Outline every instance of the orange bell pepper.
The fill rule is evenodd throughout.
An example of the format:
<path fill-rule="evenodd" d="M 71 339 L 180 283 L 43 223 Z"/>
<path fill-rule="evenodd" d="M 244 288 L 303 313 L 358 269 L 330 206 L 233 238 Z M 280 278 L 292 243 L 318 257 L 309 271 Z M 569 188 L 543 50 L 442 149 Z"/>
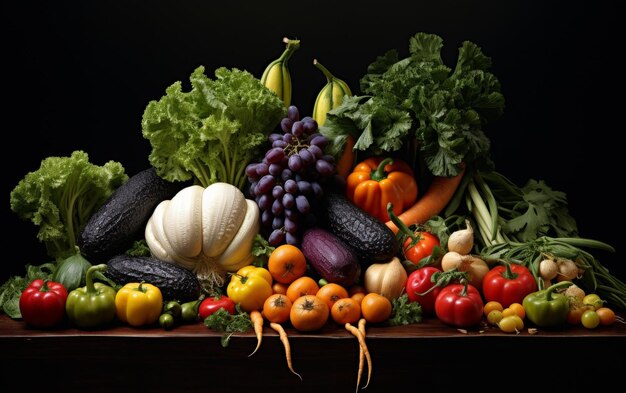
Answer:
<path fill-rule="evenodd" d="M 392 203 L 394 213 L 398 215 L 416 202 L 418 194 L 418 187 L 411 167 L 405 162 L 399 159 L 376 157 L 371 157 L 357 164 L 346 180 L 346 196 L 351 202 L 382 222 L 390 221 L 387 211 L 387 203 Z"/>

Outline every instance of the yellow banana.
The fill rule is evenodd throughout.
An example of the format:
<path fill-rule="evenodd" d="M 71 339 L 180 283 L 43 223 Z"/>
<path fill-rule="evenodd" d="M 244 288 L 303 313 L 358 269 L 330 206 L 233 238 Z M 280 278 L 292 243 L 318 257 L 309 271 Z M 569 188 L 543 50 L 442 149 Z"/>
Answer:
<path fill-rule="evenodd" d="M 286 48 L 279 58 L 271 62 L 265 69 L 261 78 L 261 82 L 268 88 L 276 93 L 280 99 L 284 102 L 286 107 L 289 107 L 291 103 L 292 90 L 291 79 L 288 65 L 288 61 L 296 50 L 300 47 L 300 40 L 292 40 L 285 37 L 282 41 L 286 44 Z"/>
<path fill-rule="evenodd" d="M 327 112 L 339 106 L 342 102 L 345 95 L 351 96 L 352 94 L 348 85 L 342 80 L 333 76 L 324 66 L 315 59 L 313 62 L 315 66 L 323 72 L 327 79 L 327 82 L 318 95 L 315 102 L 312 117 L 318 124 L 318 126 L 322 126 L 326 120 Z"/>

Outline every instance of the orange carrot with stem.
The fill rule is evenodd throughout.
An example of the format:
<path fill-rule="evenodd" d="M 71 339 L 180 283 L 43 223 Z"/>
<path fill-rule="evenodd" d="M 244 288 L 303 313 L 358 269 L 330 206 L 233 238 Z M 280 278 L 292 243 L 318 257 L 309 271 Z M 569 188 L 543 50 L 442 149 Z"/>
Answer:
<path fill-rule="evenodd" d="M 354 166 L 356 154 L 353 149 L 356 142 L 354 137 L 352 135 L 348 135 L 342 152 L 338 159 L 336 166 L 337 174 L 344 179 L 348 176 Z"/>
<path fill-rule="evenodd" d="M 302 380 L 301 375 L 296 372 L 293 367 L 291 355 L 291 350 L 290 345 L 287 334 L 282 325 L 272 322 L 271 321 L 270 325 L 274 330 L 278 332 L 281 341 L 285 349 L 285 354 L 287 362 L 288 367 L 292 373 L 298 376 Z"/>
<path fill-rule="evenodd" d="M 367 380 L 366 387 L 368 386 L 371 378 L 372 367 L 372 363 L 371 356 L 367 347 L 364 336 L 358 328 L 349 323 L 345 323 L 345 328 L 358 339 L 361 348 L 367 360 L 368 366 L 368 376 Z M 363 366 L 361 363 L 358 372 L 361 375 L 363 371 Z"/>
<path fill-rule="evenodd" d="M 257 339 L 257 345 L 254 350 L 248 357 L 252 356 L 259 348 L 261 344 L 262 340 L 262 336 L 263 324 L 264 320 L 261 312 L 257 310 L 250 311 L 250 318 L 253 324 L 254 329 Z"/>
<path fill-rule="evenodd" d="M 460 184 L 465 172 L 465 166 L 463 166 L 461 172 L 455 176 L 451 177 L 437 176 L 434 178 L 426 192 L 410 207 L 397 217 L 408 227 L 415 224 L 422 224 L 432 217 L 439 214 L 446 206 L 452 198 Z M 398 233 L 398 227 L 390 220 L 385 223 L 394 233 Z"/>

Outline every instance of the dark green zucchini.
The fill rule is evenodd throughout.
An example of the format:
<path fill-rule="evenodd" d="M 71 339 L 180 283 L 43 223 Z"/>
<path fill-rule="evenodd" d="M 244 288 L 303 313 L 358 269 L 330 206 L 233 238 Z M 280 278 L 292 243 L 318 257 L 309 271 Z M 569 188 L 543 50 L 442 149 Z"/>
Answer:
<path fill-rule="evenodd" d="M 157 205 L 163 200 L 170 199 L 181 189 L 188 184 L 184 182 L 169 182 L 157 175 L 155 168 L 151 167 L 134 175 L 125 183 L 117 189 L 89 220 L 79 234 L 77 241 L 81 254 L 92 263 L 106 263 L 111 257 L 123 253 L 131 247 L 134 241 L 142 239 L 146 224 Z"/>
<path fill-rule="evenodd" d="M 191 301 L 199 298 L 201 291 L 200 283 L 194 273 L 180 266 L 152 257 L 132 257 L 125 254 L 119 254 L 107 262 L 107 269 L 103 274 L 120 286 L 132 282 L 142 282 L 149 283 L 156 286 L 160 289 L 165 300 Z"/>
<path fill-rule="evenodd" d="M 392 230 L 383 223 L 352 203 L 343 196 L 335 193 L 330 193 L 325 196 L 327 209 L 326 219 L 329 230 L 338 237 L 353 248 L 363 266 L 376 262 L 389 261 L 399 252 L 399 245 Z"/>

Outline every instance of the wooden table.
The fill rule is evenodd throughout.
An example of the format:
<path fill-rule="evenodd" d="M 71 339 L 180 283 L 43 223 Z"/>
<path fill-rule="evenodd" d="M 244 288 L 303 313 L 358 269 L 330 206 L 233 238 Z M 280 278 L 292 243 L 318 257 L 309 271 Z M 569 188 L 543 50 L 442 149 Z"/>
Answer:
<path fill-rule="evenodd" d="M 199 322 L 166 331 L 160 328 L 135 328 L 117 325 L 104 330 L 84 331 L 68 327 L 52 330 L 30 329 L 22 322 L 0 315 L 0 352 L 3 358 L 0 386 L 14 386 L 23 390 L 101 392 L 131 391 L 144 393 L 161 392 L 355 392 L 359 349 L 357 341 L 346 331 L 330 323 L 319 332 L 303 334 L 288 328 L 294 367 L 303 377 L 302 381 L 288 371 L 282 347 L 275 332 L 266 326 L 261 347 L 255 355 L 247 357 L 257 344 L 253 333 L 234 334 L 227 348 L 220 346 L 221 333 L 212 331 Z M 496 328 L 484 326 L 464 332 L 442 324 L 434 318 L 428 318 L 419 324 L 397 327 L 367 326 L 367 340 L 373 362 L 372 381 L 364 392 L 426 392 L 470 388 L 481 388 L 502 392 L 536 389 L 543 381 L 552 380 L 554 389 L 574 388 L 578 391 L 584 387 L 599 389 L 610 382 L 624 386 L 626 325 L 621 323 L 592 330 L 569 326 L 560 330 L 540 330 L 534 335 L 525 330 L 519 334 L 504 334 Z M 21 381 L 16 380 L 18 373 L 27 377 Z"/>

